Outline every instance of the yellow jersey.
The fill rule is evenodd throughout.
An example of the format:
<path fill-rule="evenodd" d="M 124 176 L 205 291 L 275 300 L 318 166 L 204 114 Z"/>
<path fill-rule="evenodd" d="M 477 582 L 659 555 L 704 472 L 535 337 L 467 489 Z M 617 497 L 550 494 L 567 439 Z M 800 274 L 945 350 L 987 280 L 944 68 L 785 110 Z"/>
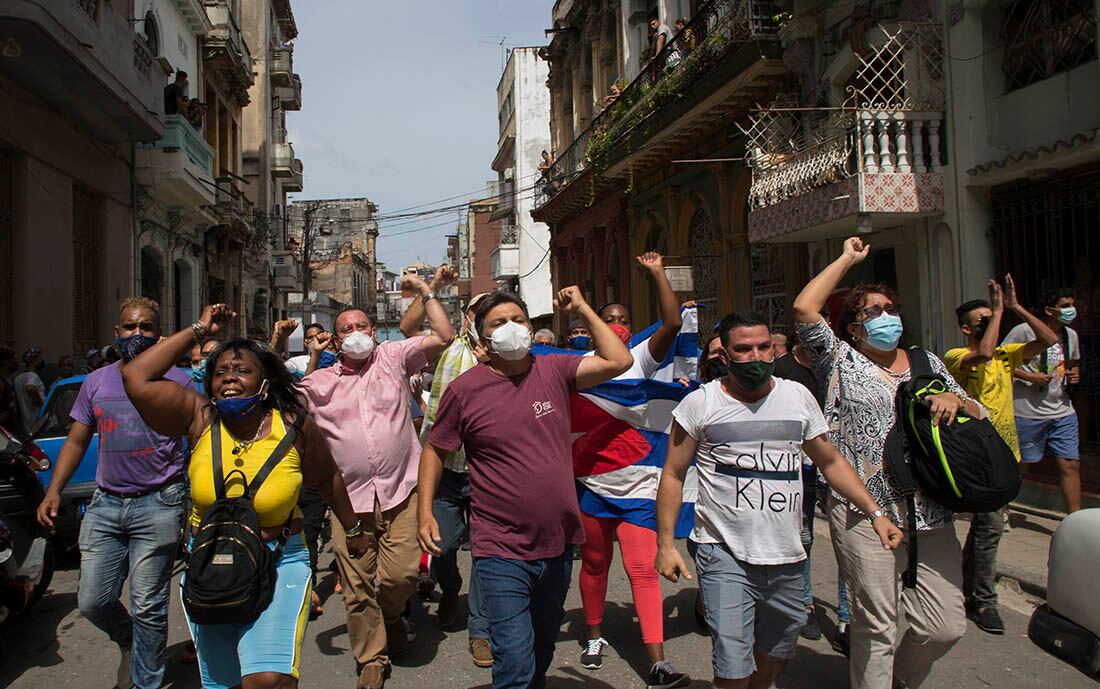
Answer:
<path fill-rule="evenodd" d="M 1013 403 L 1013 370 L 1023 365 L 1023 349 L 1026 344 L 1006 344 L 996 348 L 990 361 L 963 368 L 962 361 L 969 350 L 965 348 L 950 349 L 943 357 L 945 365 L 963 389 L 974 399 L 988 410 L 991 421 L 998 433 L 1013 451 L 1019 461 L 1020 455 Z"/>
<path fill-rule="evenodd" d="M 253 504 L 262 527 L 281 527 L 291 514 L 298 515 L 297 502 L 303 480 L 301 456 L 293 445 L 265 480 L 254 497 Z M 287 432 L 281 413 L 272 409 L 271 431 L 268 436 L 257 441 L 238 455 L 231 454 L 236 445 L 235 440 L 222 424 L 220 428 L 223 474 L 227 476 L 226 495 L 233 498 L 243 495 L 247 483 L 235 471 L 240 471 L 251 481 L 271 455 Z M 191 524 L 198 527 L 205 512 L 216 499 L 213 474 L 211 432 L 212 425 L 203 432 L 192 453 L 188 470 L 192 503 Z"/>

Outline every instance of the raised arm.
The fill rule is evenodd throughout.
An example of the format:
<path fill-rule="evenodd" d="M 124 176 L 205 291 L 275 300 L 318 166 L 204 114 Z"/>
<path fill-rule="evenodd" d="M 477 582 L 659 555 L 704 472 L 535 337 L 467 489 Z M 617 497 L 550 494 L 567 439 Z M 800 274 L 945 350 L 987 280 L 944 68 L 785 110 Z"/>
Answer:
<path fill-rule="evenodd" d="M 188 436 L 193 440 L 199 436 L 205 423 L 203 412 L 206 400 L 190 386 L 184 387 L 163 377 L 194 346 L 198 335 L 213 336 L 223 331 L 237 316 L 226 304 L 205 307 L 199 322 L 161 341 L 122 367 L 123 380 L 127 395 L 145 422 L 157 433 L 173 437 Z"/>
<path fill-rule="evenodd" d="M 559 291 L 554 303 L 555 307 L 564 311 L 571 316 L 576 315 L 585 321 L 595 345 L 595 351 L 593 355 L 583 357 L 577 371 L 576 388 L 581 389 L 589 388 L 618 376 L 630 368 L 633 363 L 633 358 L 630 352 L 608 324 L 602 321 L 584 298 L 578 287 L 570 286 Z"/>
<path fill-rule="evenodd" d="M 649 352 L 655 361 L 662 362 L 675 341 L 682 325 L 681 305 L 664 271 L 663 257 L 658 252 L 648 252 L 636 258 L 638 262 L 652 277 L 657 293 L 662 324 L 648 341 Z"/>
<path fill-rule="evenodd" d="M 427 312 L 427 308 L 422 295 L 418 294 L 414 299 L 400 321 L 399 328 L 403 335 L 408 338 L 420 333 Z M 447 265 L 443 265 L 438 268 L 429 285 L 429 291 L 435 292 L 443 289 L 457 279 L 457 270 Z"/>
<path fill-rule="evenodd" d="M 331 333 L 326 331 L 318 334 L 315 338 L 309 352 L 310 356 L 303 378 L 308 376 L 318 369 L 321 357 L 331 340 Z"/>
<path fill-rule="evenodd" d="M 796 321 L 800 323 L 815 323 L 821 319 L 820 313 L 826 302 L 850 268 L 865 259 L 871 247 L 856 236 L 845 240 L 843 254 L 809 282 L 795 300 L 793 305 Z"/>
<path fill-rule="evenodd" d="M 675 528 L 683 501 L 683 486 L 687 471 L 695 454 L 697 443 L 678 422 L 674 421 L 671 428 L 669 442 L 665 464 L 661 472 L 656 502 L 657 516 L 657 541 L 658 548 L 655 567 L 662 576 L 674 582 L 682 576 L 688 579 L 692 578 L 691 572 L 675 545 Z"/>
<path fill-rule="evenodd" d="M 988 281 L 989 301 L 991 306 L 992 316 L 981 339 L 977 350 L 968 350 L 961 360 L 961 366 L 965 368 L 990 361 L 994 356 L 999 337 L 1005 303 L 1004 294 L 1001 287 L 993 278 Z"/>
<path fill-rule="evenodd" d="M 1025 344 L 1021 351 L 1023 360 L 1028 361 L 1040 355 L 1045 350 L 1058 342 L 1058 336 L 1046 323 L 1020 304 L 1017 298 L 1015 286 L 1011 274 L 1005 274 L 1005 306 L 1012 311 L 1030 326 L 1037 338 Z"/>
<path fill-rule="evenodd" d="M 291 319 L 276 321 L 270 342 L 271 348 L 277 352 L 282 352 L 284 344 L 289 337 L 298 327 L 298 321 Z"/>
<path fill-rule="evenodd" d="M 439 300 L 435 298 L 424 299 L 433 291 L 423 280 L 414 275 L 406 275 L 401 278 L 402 292 L 414 292 L 420 295 L 419 301 L 424 302 L 423 307 L 426 311 L 431 333 L 425 337 L 422 343 L 422 349 L 428 361 L 434 361 L 453 340 L 454 332 L 448 316 Z"/>

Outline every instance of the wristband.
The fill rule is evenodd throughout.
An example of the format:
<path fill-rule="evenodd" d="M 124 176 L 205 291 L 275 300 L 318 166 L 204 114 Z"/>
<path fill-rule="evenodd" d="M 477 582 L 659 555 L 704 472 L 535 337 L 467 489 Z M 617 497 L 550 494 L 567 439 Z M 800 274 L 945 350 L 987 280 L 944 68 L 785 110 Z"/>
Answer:
<path fill-rule="evenodd" d="M 364 530 L 363 530 L 361 521 L 357 519 L 355 526 L 345 531 L 345 538 L 355 538 L 363 534 Z"/>
<path fill-rule="evenodd" d="M 201 346 L 206 338 L 208 331 L 207 326 L 200 321 L 197 321 L 190 326 L 195 340 L 196 344 Z"/>
<path fill-rule="evenodd" d="M 885 517 L 886 513 L 880 508 L 870 513 L 868 516 L 869 521 L 872 521 L 880 517 Z"/>

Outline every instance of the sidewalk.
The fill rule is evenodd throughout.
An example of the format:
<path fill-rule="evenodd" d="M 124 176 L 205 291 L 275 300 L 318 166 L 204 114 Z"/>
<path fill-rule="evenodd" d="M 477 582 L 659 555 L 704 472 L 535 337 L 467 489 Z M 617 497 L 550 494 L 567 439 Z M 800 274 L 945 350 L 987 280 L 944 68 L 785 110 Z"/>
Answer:
<path fill-rule="evenodd" d="M 1023 591 L 1034 596 L 1046 597 L 1048 566 L 1048 556 L 1051 538 L 1060 523 L 1058 520 L 1016 511 L 1009 508 L 1010 518 L 999 545 L 997 575 L 999 579 L 1007 578 L 1018 582 Z M 956 528 L 960 543 L 964 543 L 970 527 L 969 515 L 959 515 L 956 520 Z"/>

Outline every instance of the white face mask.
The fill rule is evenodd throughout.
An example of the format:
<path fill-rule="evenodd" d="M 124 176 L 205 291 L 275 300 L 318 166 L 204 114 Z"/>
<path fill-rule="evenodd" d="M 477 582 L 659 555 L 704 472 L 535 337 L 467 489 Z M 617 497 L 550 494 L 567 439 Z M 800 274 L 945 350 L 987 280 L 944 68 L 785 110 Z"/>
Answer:
<path fill-rule="evenodd" d="M 353 360 L 363 360 L 370 356 L 376 346 L 373 337 L 358 331 L 354 331 L 342 339 L 341 348 L 341 352 Z"/>
<path fill-rule="evenodd" d="M 508 361 L 516 361 L 522 359 L 528 355 L 531 346 L 532 334 L 529 328 L 512 320 L 496 328 L 489 339 L 491 343 L 491 351 Z"/>

